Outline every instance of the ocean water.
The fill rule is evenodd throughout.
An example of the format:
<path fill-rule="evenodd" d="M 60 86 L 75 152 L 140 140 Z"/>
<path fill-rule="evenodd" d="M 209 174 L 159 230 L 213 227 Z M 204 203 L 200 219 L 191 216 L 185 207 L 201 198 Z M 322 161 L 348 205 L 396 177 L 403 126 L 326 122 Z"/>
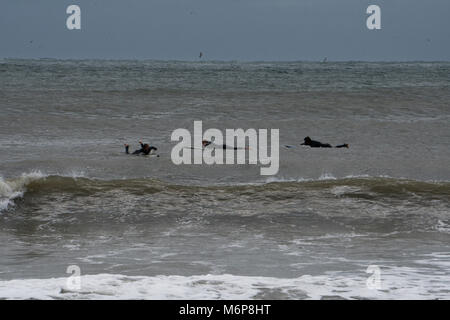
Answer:
<path fill-rule="evenodd" d="M 390 299 L 450 299 L 450 63 L 278 62 L 223 62 L 46 60 L 0 60 L 0 243 L 0 299 Z M 280 129 L 280 169 L 276 176 L 260 176 L 260 165 L 173 165 L 171 133 L 177 128 L 193 129 L 193 122 L 201 119 L 204 128 Z M 125 155 L 123 143 L 137 149 L 140 138 L 158 148 L 159 157 Z M 349 149 L 315 149 L 299 146 L 305 136 L 333 145 L 348 143 Z M 81 287 L 70 288 L 67 267 L 76 264 L 81 270 Z M 375 275 L 379 276 L 376 288 L 370 285 Z M 371 273 L 375 265 L 380 274 Z"/>

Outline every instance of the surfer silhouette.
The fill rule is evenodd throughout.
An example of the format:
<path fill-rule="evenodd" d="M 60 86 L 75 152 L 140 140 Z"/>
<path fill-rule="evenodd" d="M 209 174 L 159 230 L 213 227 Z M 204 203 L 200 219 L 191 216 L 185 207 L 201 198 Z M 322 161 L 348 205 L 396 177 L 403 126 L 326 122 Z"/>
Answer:
<path fill-rule="evenodd" d="M 153 150 L 156 151 L 157 149 L 157 148 L 146 143 L 144 145 L 142 141 L 139 141 L 141 148 L 136 150 L 132 153 L 131 154 L 136 155 L 142 154 L 145 155 L 149 155 Z M 130 153 L 129 150 L 129 145 L 127 144 L 125 144 L 125 152 L 126 154 L 130 154 Z"/>
<path fill-rule="evenodd" d="M 332 148 L 332 146 L 330 144 L 326 143 L 325 144 L 318 141 L 313 140 L 308 136 L 304 138 L 304 142 L 300 145 L 304 145 L 309 146 L 313 148 Z M 347 144 L 342 144 L 340 145 L 334 147 L 336 148 L 349 148 L 349 145 Z"/>

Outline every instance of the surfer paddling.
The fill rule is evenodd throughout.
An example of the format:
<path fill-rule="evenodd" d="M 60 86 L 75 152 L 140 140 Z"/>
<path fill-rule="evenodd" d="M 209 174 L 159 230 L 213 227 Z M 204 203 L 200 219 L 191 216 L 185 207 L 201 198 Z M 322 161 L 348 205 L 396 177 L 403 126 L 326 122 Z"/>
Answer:
<path fill-rule="evenodd" d="M 157 148 L 146 143 L 145 145 L 142 141 L 139 141 L 141 148 L 136 150 L 132 153 L 131 154 L 136 155 L 142 154 L 144 155 L 148 155 L 152 153 L 152 151 L 156 151 L 157 149 Z M 127 144 L 125 144 L 125 152 L 126 154 L 130 154 L 130 153 L 129 150 L 129 145 Z"/>
<path fill-rule="evenodd" d="M 330 144 L 326 143 L 325 144 L 318 141 L 315 141 L 313 140 L 308 136 L 304 138 L 304 142 L 300 145 L 304 145 L 309 146 L 313 148 L 332 148 L 332 146 Z M 347 144 L 342 144 L 340 145 L 334 147 L 336 148 L 349 148 L 349 145 Z"/>

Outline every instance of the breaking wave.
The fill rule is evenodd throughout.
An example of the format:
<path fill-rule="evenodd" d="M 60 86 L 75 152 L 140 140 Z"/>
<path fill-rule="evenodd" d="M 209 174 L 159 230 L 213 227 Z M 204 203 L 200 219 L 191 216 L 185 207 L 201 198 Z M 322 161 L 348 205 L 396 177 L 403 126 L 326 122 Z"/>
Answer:
<path fill-rule="evenodd" d="M 29 173 L 24 173 L 19 178 L 7 179 L 0 178 L 0 212 L 14 208 L 14 201 L 19 198 L 26 198 L 28 194 L 36 197 L 53 193 L 67 193 L 81 196 L 117 190 L 139 195 L 152 194 L 161 192 L 191 194 L 195 194 L 199 192 L 217 192 L 254 194 L 260 196 L 269 195 L 275 193 L 280 197 L 276 199 L 282 200 L 285 193 L 287 199 L 293 195 L 316 191 L 327 191 L 337 197 L 346 196 L 376 199 L 380 197 L 386 198 L 421 197 L 444 200 L 450 198 L 450 182 L 438 182 L 420 181 L 385 177 L 351 176 L 339 179 L 329 175 L 324 175 L 315 180 L 307 179 L 277 179 L 271 178 L 263 183 L 228 185 L 214 185 L 206 186 L 173 184 L 154 179 L 128 179 L 106 180 L 87 178 L 80 174 L 71 174 L 66 176 L 56 175 L 47 175 L 36 171 Z"/>
<path fill-rule="evenodd" d="M 0 177 L 0 212 L 7 209 L 9 207 L 14 205 L 13 200 L 23 196 L 26 189 L 28 185 L 34 181 L 45 178 L 45 175 L 38 171 L 34 171 L 30 173 L 24 173 L 18 178 L 10 180 L 5 180 Z"/>

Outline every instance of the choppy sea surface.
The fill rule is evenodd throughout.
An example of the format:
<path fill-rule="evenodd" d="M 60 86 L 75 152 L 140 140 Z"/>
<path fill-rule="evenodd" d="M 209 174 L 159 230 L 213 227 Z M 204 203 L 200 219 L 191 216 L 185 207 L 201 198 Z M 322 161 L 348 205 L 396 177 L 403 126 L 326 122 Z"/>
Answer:
<path fill-rule="evenodd" d="M 280 62 L 227 62 L 20 60 L 0 59 L 0 244 L 0 299 L 445 299 L 450 299 L 450 63 Z M 205 129 L 280 129 L 280 169 L 275 176 L 260 176 L 260 165 L 173 165 L 171 133 L 180 127 L 193 131 L 193 122 L 201 120 Z M 127 142 L 134 151 L 140 139 L 157 147 L 159 157 L 125 155 L 122 145 Z M 350 148 L 313 149 L 299 145 L 305 136 L 333 145 L 348 143 Z M 81 272 L 81 287 L 71 288 L 67 267 L 77 265 Z"/>

